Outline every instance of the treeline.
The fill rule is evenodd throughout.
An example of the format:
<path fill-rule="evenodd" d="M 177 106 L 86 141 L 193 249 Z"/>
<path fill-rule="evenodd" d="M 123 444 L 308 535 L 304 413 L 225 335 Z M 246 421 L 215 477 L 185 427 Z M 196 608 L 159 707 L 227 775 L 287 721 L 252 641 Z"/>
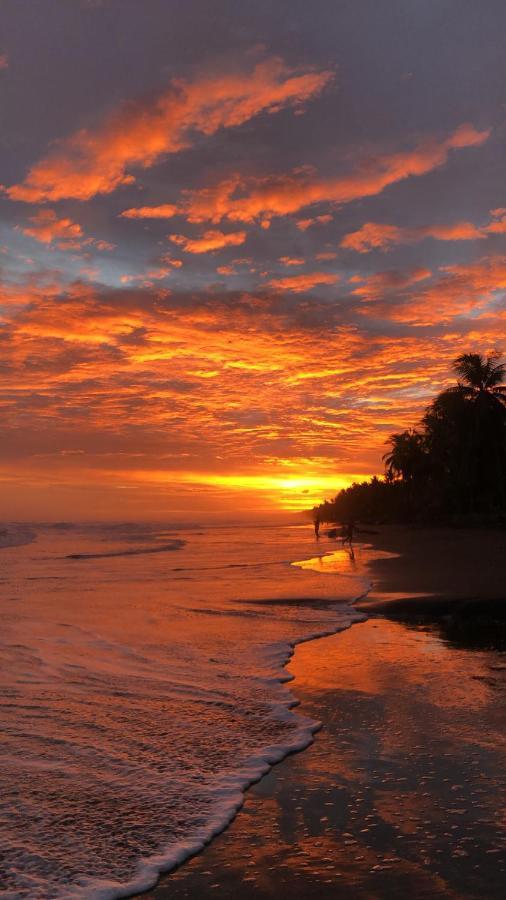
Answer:
<path fill-rule="evenodd" d="M 428 407 L 418 427 L 390 436 L 388 452 L 384 455 L 385 473 L 383 477 L 354 484 L 314 509 L 313 515 L 326 522 L 343 522 L 353 519 L 379 522 L 480 520 L 501 519 L 506 516 L 506 367 L 495 353 L 487 358 L 474 352 L 458 356 L 453 365 L 458 380 L 456 385 L 440 393 Z"/>

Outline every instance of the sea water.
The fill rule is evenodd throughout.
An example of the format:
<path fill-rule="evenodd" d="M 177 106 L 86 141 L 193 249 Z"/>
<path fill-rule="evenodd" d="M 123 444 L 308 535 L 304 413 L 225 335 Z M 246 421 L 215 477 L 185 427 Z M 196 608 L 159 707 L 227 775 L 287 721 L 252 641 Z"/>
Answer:
<path fill-rule="evenodd" d="M 54 899 L 123 897 L 152 886 L 158 875 L 197 851 L 228 823 L 241 804 L 245 788 L 289 752 L 306 747 L 319 724 L 297 714 L 284 667 L 295 643 L 343 629 L 360 617 L 349 604 L 368 588 L 346 551 L 329 566 L 321 556 L 333 546 L 316 542 L 310 526 L 181 528 L 144 525 L 78 525 L 11 526 L 0 533 L 0 666 L 2 746 L 0 752 L 0 898 Z"/>

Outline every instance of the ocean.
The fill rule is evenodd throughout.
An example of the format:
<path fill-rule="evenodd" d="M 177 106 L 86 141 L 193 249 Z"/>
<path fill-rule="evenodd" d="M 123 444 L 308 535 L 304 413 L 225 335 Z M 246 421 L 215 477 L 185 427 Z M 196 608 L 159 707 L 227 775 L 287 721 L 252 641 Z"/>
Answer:
<path fill-rule="evenodd" d="M 285 755 L 308 745 L 319 723 L 298 715 L 284 666 L 296 643 L 344 629 L 362 617 L 349 604 L 369 588 L 362 569 L 345 549 L 315 540 L 311 525 L 211 527 L 184 527 L 152 525 L 59 525 L 10 526 L 0 533 L 1 628 L 0 633 L 1 726 L 3 739 L 0 755 L 0 898 L 36 900 L 99 900 L 127 896 L 152 886 L 158 875 L 199 850 L 230 821 L 242 803 L 245 789 Z"/>

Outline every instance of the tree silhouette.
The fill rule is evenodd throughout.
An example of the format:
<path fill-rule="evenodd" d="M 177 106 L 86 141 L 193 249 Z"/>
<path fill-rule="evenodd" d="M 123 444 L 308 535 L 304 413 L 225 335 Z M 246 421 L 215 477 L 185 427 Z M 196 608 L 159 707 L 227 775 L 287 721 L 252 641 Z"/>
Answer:
<path fill-rule="evenodd" d="M 474 515 L 506 515 L 506 366 L 496 352 L 486 357 L 478 353 L 465 353 L 452 363 L 459 382 L 437 395 L 426 410 L 419 427 L 391 435 L 388 441 L 390 448 L 384 455 L 385 476 L 382 482 L 377 479 L 353 485 L 319 508 L 320 518 L 325 521 L 338 521 L 348 517 L 398 520 L 413 519 L 433 520 Z"/>
<path fill-rule="evenodd" d="M 424 436 L 415 430 L 407 430 L 401 433 L 391 435 L 387 443 L 391 444 L 391 450 L 382 456 L 385 463 L 387 480 L 392 481 L 399 477 L 405 482 L 410 482 L 420 475 L 425 467 L 426 459 Z"/>
<path fill-rule="evenodd" d="M 453 366 L 460 380 L 455 390 L 467 397 L 476 400 L 483 395 L 496 401 L 501 406 L 506 406 L 506 364 L 500 362 L 500 355 L 496 352 L 485 358 L 480 354 L 463 354 L 456 359 Z"/>

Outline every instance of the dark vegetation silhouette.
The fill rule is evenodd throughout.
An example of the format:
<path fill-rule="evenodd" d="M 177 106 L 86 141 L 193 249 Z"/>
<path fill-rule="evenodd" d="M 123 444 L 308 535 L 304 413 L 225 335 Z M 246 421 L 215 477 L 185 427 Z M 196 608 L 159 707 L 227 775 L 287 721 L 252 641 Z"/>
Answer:
<path fill-rule="evenodd" d="M 312 511 L 320 520 L 326 522 L 344 522 L 352 519 L 380 522 L 464 522 L 506 520 L 506 367 L 496 352 L 487 357 L 477 353 L 465 353 L 452 363 L 458 384 L 440 393 L 427 408 L 419 426 L 390 436 L 388 450 L 383 457 L 385 472 L 384 477 L 354 484 Z"/>

